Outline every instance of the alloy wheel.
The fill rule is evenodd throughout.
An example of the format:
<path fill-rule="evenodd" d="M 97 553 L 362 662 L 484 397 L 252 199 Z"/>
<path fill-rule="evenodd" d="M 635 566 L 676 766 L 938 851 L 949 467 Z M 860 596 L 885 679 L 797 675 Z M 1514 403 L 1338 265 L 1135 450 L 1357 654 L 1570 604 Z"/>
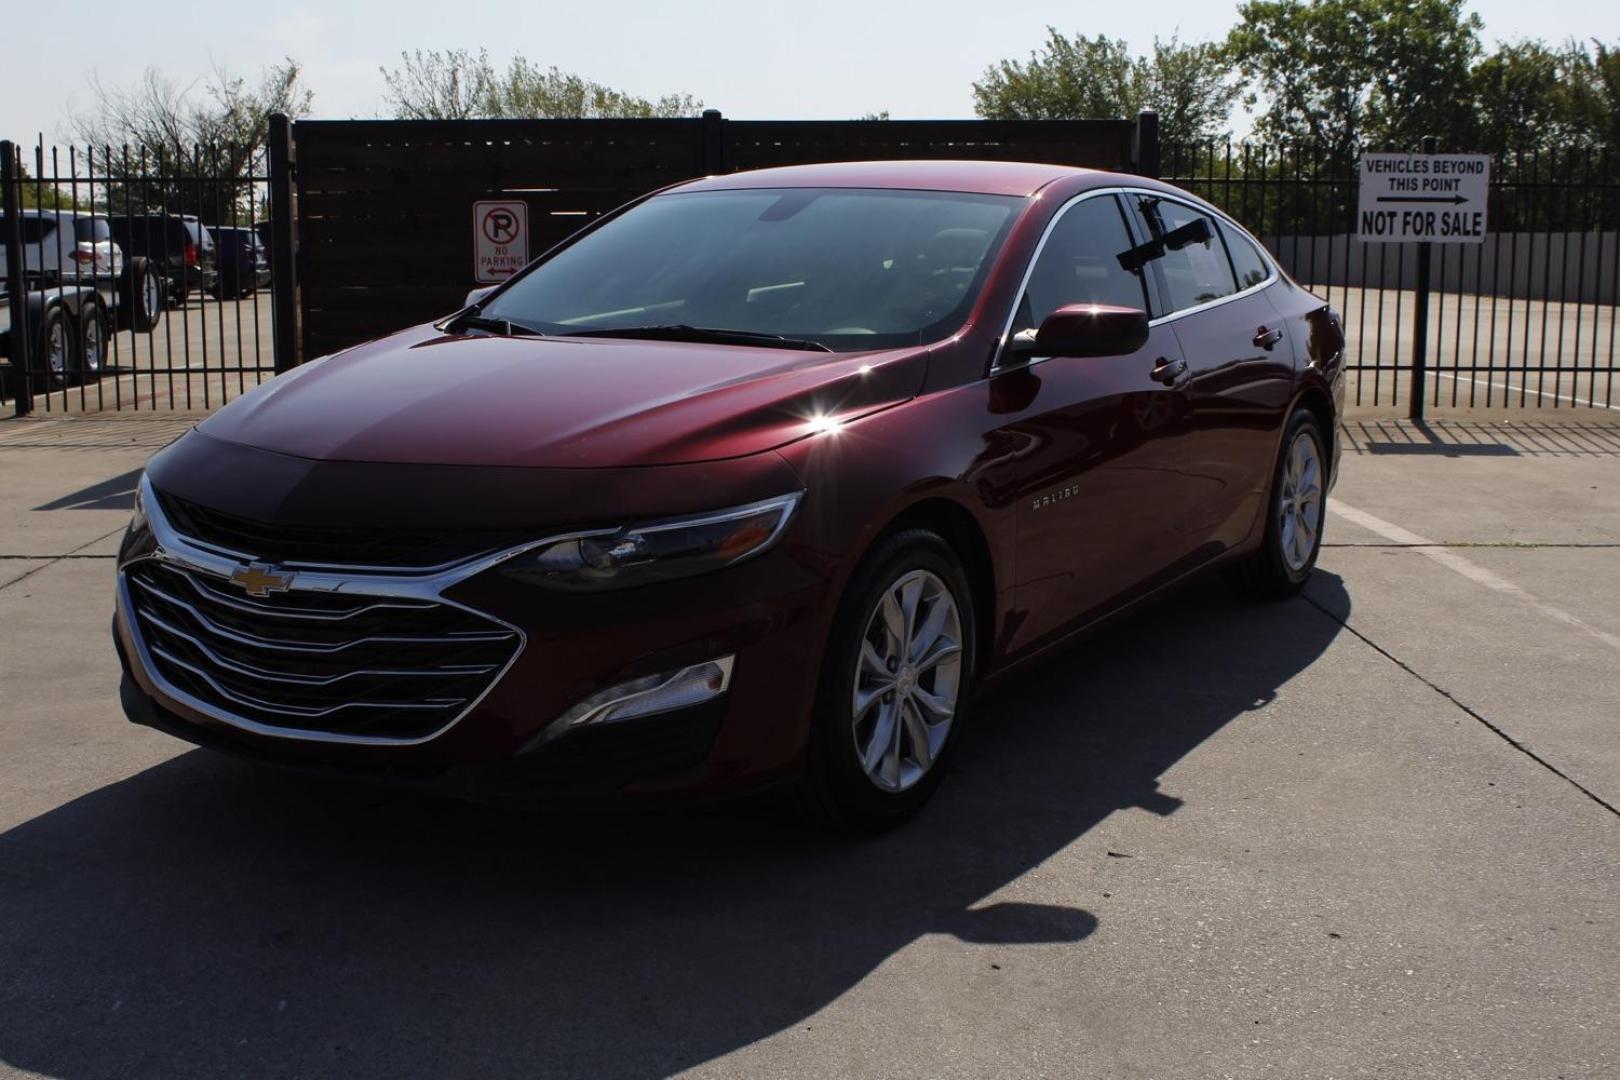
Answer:
<path fill-rule="evenodd" d="M 947 585 L 934 572 L 918 569 L 902 575 L 885 590 L 867 620 L 858 655 L 852 706 L 852 722 L 855 748 L 867 777 L 881 790 L 895 793 L 910 788 L 929 772 L 945 744 L 959 705 L 962 656 L 962 627 L 959 606 Z"/>
<path fill-rule="evenodd" d="M 146 274 L 143 278 L 142 303 L 146 321 L 149 325 L 156 320 L 161 311 L 162 301 L 159 283 L 155 275 Z"/>
<path fill-rule="evenodd" d="M 1307 427 L 1296 434 L 1287 453 L 1278 498 L 1277 512 L 1282 556 L 1290 570 L 1297 573 L 1308 564 L 1314 551 L 1323 509 L 1322 466 L 1321 451 L 1313 432 Z"/>

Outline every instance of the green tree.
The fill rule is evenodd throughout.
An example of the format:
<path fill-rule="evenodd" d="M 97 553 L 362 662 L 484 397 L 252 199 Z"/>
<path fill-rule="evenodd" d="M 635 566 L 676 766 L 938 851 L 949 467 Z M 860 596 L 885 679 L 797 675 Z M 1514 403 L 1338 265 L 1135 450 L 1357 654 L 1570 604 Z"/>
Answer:
<path fill-rule="evenodd" d="M 1146 99 L 1146 82 L 1125 41 L 1077 34 L 1072 40 L 1049 26 L 1047 43 L 1038 51 L 1032 51 L 1027 62 L 1003 60 L 986 70 L 981 80 L 972 84 L 976 113 L 983 118 L 996 120 L 1102 118 L 1134 115 Z"/>
<path fill-rule="evenodd" d="M 485 50 L 452 49 L 403 52 L 399 68 L 382 68 L 386 99 L 399 119 L 531 118 L 643 118 L 696 116 L 702 109 L 702 103 L 687 93 L 676 93 L 652 99 L 635 96 L 553 67 L 542 69 L 518 54 L 503 73 L 496 71 Z"/>
<path fill-rule="evenodd" d="M 1583 45 L 1572 42 L 1564 49 L 1565 71 L 1564 87 L 1571 138 L 1588 146 L 1605 146 L 1613 154 L 1620 155 L 1620 42 L 1613 45 L 1594 40 L 1590 51 Z"/>
<path fill-rule="evenodd" d="M 1152 56 L 1145 61 L 1148 82 L 1147 105 L 1158 113 L 1161 140 L 1169 144 L 1190 145 L 1227 135 L 1233 109 L 1241 94 L 1241 88 L 1233 78 L 1222 45 L 1208 42 L 1183 45 L 1173 36 L 1167 43 L 1155 39 Z"/>
<path fill-rule="evenodd" d="M 1224 130 L 1239 91 L 1228 78 L 1219 46 L 1211 43 L 1182 44 L 1177 38 L 1155 42 L 1150 56 L 1134 56 L 1124 40 L 1077 35 L 1071 40 L 1049 26 L 1047 42 L 1026 61 L 1003 60 L 988 68 L 973 88 L 976 114 L 987 119 L 1063 119 L 1131 116 L 1147 108 L 1159 112 L 1161 138 L 1167 142 L 1188 143 L 1210 138 Z"/>
<path fill-rule="evenodd" d="M 22 208 L 57 209 L 78 209 L 85 199 L 75 200 L 70 190 L 63 190 L 53 184 L 31 182 L 32 178 L 27 167 L 19 163 L 20 180 L 19 199 Z"/>
<path fill-rule="evenodd" d="M 1239 8 L 1240 22 L 1228 35 L 1225 49 L 1246 83 L 1248 107 L 1263 106 L 1257 130 L 1272 137 L 1306 140 L 1326 150 L 1339 164 L 1353 159 L 1360 145 L 1412 146 L 1430 133 L 1451 146 L 1465 145 L 1472 130 L 1469 69 L 1480 51 L 1478 15 L 1463 15 L 1462 0 L 1249 0 Z"/>

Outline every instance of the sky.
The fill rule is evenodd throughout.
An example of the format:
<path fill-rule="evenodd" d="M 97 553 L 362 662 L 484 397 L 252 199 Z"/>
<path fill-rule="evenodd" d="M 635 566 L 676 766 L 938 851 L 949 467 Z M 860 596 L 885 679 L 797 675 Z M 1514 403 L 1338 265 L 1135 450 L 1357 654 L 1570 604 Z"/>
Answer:
<path fill-rule="evenodd" d="M 402 49 L 485 47 L 500 67 L 515 53 L 645 97 L 683 91 L 737 119 L 842 119 L 887 109 L 894 118 L 971 117 L 971 85 L 995 60 L 1026 55 L 1044 40 L 1048 23 L 1063 31 L 1124 38 L 1140 53 L 1158 36 L 1192 41 L 1220 38 L 1235 20 L 1238 3 L 1206 0 L 1064 4 L 1026 0 L 819 0 L 809 4 L 731 0 L 622 0 L 594 3 L 496 0 L 338 0 L 327 3 L 223 3 L 218 0 L 161 0 L 149 5 L 120 0 L 74 0 L 70 16 L 48 4 L 26 3 L 0 21 L 12 46 L 0 50 L 0 138 L 67 142 L 66 117 L 91 105 L 91 75 L 108 84 L 132 84 L 151 66 L 185 84 L 201 80 L 214 66 L 250 77 L 287 55 L 304 63 L 316 118 L 386 116 L 379 66 L 396 65 Z M 1620 11 L 1611 0 L 1474 0 L 1489 43 L 1523 37 L 1620 39 Z"/>

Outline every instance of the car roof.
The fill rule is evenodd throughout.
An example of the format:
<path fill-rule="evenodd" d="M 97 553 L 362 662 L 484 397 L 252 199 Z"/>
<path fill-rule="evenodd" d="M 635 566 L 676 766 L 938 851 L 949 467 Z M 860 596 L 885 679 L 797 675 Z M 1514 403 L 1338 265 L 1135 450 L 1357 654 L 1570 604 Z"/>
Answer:
<path fill-rule="evenodd" d="M 793 187 L 834 187 L 948 191 L 1028 197 L 1055 180 L 1092 175 L 1100 179 L 1118 174 L 1059 165 L 1022 162 L 973 160 L 899 160 L 891 161 L 846 162 L 788 166 L 707 177 L 677 186 L 669 190 L 690 191 Z"/>

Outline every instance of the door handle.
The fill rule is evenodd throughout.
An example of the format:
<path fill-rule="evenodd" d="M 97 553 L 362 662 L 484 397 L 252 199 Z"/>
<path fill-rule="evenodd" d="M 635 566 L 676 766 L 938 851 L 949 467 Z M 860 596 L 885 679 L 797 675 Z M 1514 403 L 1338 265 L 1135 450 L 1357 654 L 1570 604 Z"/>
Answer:
<path fill-rule="evenodd" d="M 1262 325 L 1257 331 L 1253 339 L 1253 344 L 1269 351 L 1282 340 L 1284 334 L 1282 328 L 1268 328 Z"/>
<path fill-rule="evenodd" d="M 1161 357 L 1156 363 L 1150 374 L 1151 379 L 1169 386 L 1173 386 L 1179 378 L 1187 372 L 1187 365 L 1184 359 L 1172 359 Z"/>

